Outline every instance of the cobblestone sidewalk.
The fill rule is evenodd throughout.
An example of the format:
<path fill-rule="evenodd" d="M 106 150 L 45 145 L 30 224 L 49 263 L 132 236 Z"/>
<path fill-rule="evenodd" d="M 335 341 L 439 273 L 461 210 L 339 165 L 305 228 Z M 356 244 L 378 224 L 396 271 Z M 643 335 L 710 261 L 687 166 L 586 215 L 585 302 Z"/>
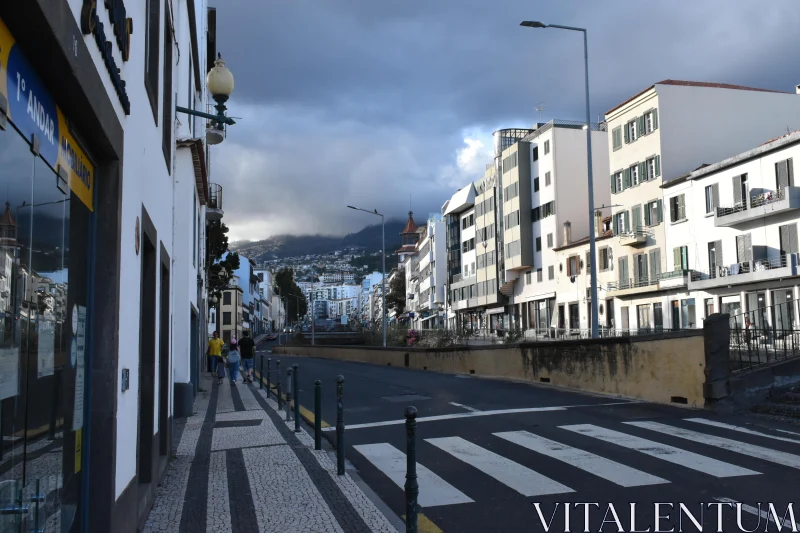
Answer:
<path fill-rule="evenodd" d="M 312 436 L 304 430 L 294 434 L 294 422 L 288 423 L 283 420 L 273 399 L 267 399 L 265 389 L 239 382 L 233 387 L 227 379 L 221 385 L 207 375 L 203 378 L 202 391 L 194 403 L 194 415 L 176 425 L 175 437 L 178 445 L 145 526 L 144 532 L 217 533 L 231 532 L 308 533 L 336 532 L 341 533 L 394 532 L 398 531 L 349 474 L 337 476 L 335 465 L 325 450 L 314 451 Z"/>

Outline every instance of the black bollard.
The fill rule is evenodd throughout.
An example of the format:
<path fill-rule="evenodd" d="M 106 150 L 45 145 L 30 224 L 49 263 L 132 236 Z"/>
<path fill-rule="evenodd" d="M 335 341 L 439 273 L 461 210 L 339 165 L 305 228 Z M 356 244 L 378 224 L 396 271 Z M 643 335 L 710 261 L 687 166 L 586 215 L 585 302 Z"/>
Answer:
<path fill-rule="evenodd" d="M 259 384 L 259 388 L 263 388 L 263 376 L 264 378 L 263 367 L 264 359 L 263 355 L 260 356 L 260 360 L 259 377 L 260 375 Z"/>
<path fill-rule="evenodd" d="M 337 421 L 336 425 L 337 445 L 337 475 L 345 475 L 345 461 L 344 438 L 344 429 L 345 429 L 343 417 L 343 387 L 344 377 L 340 375 L 336 378 L 337 386 Z"/>
<path fill-rule="evenodd" d="M 268 358 L 267 361 L 266 387 L 267 389 L 267 399 L 269 399 L 271 386 L 270 383 L 271 362 L 271 358 Z M 263 374 L 262 377 L 263 379 Z"/>
<path fill-rule="evenodd" d="M 276 367 L 277 378 L 276 387 L 277 402 L 278 406 L 278 410 L 280 410 L 282 405 L 282 381 L 280 371 L 280 360 L 277 360 Z"/>
<path fill-rule="evenodd" d="M 315 397 L 314 406 L 315 416 L 314 425 L 315 435 L 314 437 L 315 441 L 315 450 L 321 450 L 321 380 L 315 380 Z"/>
<path fill-rule="evenodd" d="M 294 402 L 294 409 L 295 427 L 294 431 L 299 434 L 300 430 L 300 418 L 299 409 L 300 411 L 299 391 L 298 364 L 293 364 L 293 380 Z"/>
<path fill-rule="evenodd" d="M 292 386 L 292 368 L 287 368 L 287 374 L 286 401 L 285 405 L 286 409 L 286 420 L 287 422 L 291 420 L 291 416 Z"/>
<path fill-rule="evenodd" d="M 407 469 L 405 487 L 406 513 L 406 533 L 417 533 L 418 529 L 417 510 L 417 505 L 419 490 L 416 469 L 416 447 L 415 438 L 417 409 L 413 406 L 408 406 L 405 411 Z"/>

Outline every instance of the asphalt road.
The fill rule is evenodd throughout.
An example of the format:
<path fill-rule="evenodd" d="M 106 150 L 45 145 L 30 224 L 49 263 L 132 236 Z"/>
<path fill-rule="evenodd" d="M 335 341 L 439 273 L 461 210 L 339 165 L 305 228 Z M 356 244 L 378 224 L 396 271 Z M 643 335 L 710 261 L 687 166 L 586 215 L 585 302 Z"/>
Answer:
<path fill-rule="evenodd" d="M 313 383 L 318 378 L 323 384 L 322 419 L 333 427 L 336 423 L 335 377 L 343 374 L 346 456 L 362 478 L 398 515 L 405 515 L 404 485 L 406 437 L 402 414 L 409 404 L 418 408 L 417 455 L 422 520 L 420 531 L 471 532 L 512 531 L 648 531 L 699 531 L 692 518 L 710 531 L 765 531 L 771 502 L 782 521 L 788 504 L 793 502 L 800 531 L 800 491 L 796 483 L 800 462 L 800 431 L 797 427 L 745 416 L 720 416 L 704 411 L 623 400 L 554 389 L 546 385 L 526 384 L 397 368 L 264 353 L 272 359 L 271 376 L 274 382 L 276 360 L 280 359 L 283 376 L 288 365 L 299 364 L 300 404 L 313 412 Z M 622 529 L 617 526 L 608 505 L 613 505 Z M 325 437 L 335 443 L 335 431 L 324 432 Z M 730 502 L 742 502 L 741 512 Z M 656 528 L 657 513 L 664 517 Z M 722 514 L 722 530 L 718 528 L 720 510 Z M 775 522 L 767 530 L 778 531 Z M 584 525 L 588 510 L 589 528 Z"/>

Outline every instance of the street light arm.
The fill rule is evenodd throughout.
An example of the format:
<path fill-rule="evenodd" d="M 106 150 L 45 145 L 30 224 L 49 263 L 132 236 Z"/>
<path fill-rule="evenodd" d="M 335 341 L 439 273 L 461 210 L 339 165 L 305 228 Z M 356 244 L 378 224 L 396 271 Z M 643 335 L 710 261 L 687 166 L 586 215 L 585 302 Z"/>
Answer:
<path fill-rule="evenodd" d="M 587 30 L 583 28 L 559 25 L 551 24 L 549 24 L 545 27 L 554 28 L 568 30 L 573 31 L 577 31 L 581 32 L 586 33 Z"/>

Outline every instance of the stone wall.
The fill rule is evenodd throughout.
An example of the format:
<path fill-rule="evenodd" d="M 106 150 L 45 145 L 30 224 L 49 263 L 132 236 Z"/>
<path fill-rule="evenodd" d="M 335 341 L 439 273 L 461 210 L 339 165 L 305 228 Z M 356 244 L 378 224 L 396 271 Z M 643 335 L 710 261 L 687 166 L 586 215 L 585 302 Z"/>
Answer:
<path fill-rule="evenodd" d="M 298 355 L 457 374 L 473 374 L 479 376 L 519 380 L 662 403 L 670 403 L 703 408 L 705 404 L 704 394 L 706 358 L 703 331 L 697 330 L 649 336 L 523 343 L 510 345 L 476 346 L 435 349 L 352 346 L 284 346 L 272 348 L 274 353 Z"/>

